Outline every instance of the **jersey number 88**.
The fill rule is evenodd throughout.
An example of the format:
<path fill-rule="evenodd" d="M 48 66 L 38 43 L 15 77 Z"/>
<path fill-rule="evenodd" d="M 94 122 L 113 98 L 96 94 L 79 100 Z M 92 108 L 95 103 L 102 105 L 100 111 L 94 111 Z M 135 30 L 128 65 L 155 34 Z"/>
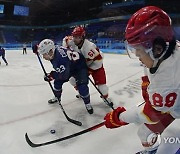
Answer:
<path fill-rule="evenodd" d="M 159 93 L 155 93 L 152 95 L 153 105 L 159 107 L 163 107 L 163 101 L 165 101 L 165 102 L 164 106 L 168 107 L 172 107 L 174 104 L 177 97 L 177 95 L 174 91 L 173 93 L 169 93 L 165 98 L 165 100 L 163 100 L 163 98 Z"/>

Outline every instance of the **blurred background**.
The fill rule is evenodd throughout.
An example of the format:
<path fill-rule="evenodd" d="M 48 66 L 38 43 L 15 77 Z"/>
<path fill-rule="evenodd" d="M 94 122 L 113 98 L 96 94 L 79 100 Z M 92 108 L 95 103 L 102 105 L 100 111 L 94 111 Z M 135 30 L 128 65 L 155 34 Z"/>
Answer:
<path fill-rule="evenodd" d="M 41 40 L 46 38 L 53 39 L 57 44 L 61 44 L 62 40 L 66 35 L 70 35 L 72 31 L 75 26 L 80 25 L 84 26 L 86 30 L 87 38 L 96 43 L 99 48 L 104 52 L 121 53 L 125 53 L 124 42 L 124 31 L 128 20 L 133 13 L 139 9 L 145 6 L 150 5 L 154 5 L 160 7 L 168 13 L 172 19 L 172 23 L 176 36 L 176 38 L 180 40 L 180 3 L 176 0 L 0 0 L 0 45 L 6 49 L 23 48 L 23 44 L 26 44 L 27 47 L 31 47 L 33 42 L 40 42 Z"/>

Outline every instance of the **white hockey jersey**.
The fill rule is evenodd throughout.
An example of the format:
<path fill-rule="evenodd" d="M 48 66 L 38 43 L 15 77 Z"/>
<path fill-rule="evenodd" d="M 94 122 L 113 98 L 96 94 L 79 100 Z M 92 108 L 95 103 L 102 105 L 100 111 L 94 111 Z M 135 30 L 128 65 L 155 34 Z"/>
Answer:
<path fill-rule="evenodd" d="M 103 63 L 103 55 L 101 51 L 99 50 L 95 44 L 86 39 L 85 39 L 83 44 L 80 50 L 74 43 L 73 38 L 72 36 L 66 36 L 63 40 L 62 46 L 63 45 L 65 47 L 71 48 L 73 50 L 77 52 L 82 53 L 86 60 L 87 66 L 92 70 L 96 70 L 102 67 Z"/>
<path fill-rule="evenodd" d="M 150 81 L 150 84 L 148 88 L 148 92 L 150 101 L 153 107 L 157 110 L 163 112 L 168 112 L 175 118 L 180 118 L 180 44 L 178 43 L 177 42 L 176 48 L 174 52 L 170 57 L 162 62 L 159 67 L 155 74 L 152 74 L 148 72 L 148 76 Z"/>
<path fill-rule="evenodd" d="M 148 77 L 150 81 L 150 86 L 149 84 L 147 91 L 148 89 L 149 99 L 151 104 L 154 109 L 158 111 L 161 111 L 162 115 L 164 113 L 169 113 L 175 118 L 180 118 L 180 45 L 178 42 L 177 44 L 174 53 L 168 58 L 162 62 L 157 70 L 154 74 L 151 74 L 147 68 L 148 73 Z M 152 121 L 149 121 L 149 119 L 147 115 L 143 114 L 144 106 L 143 104 L 142 106 L 135 108 L 137 109 L 133 108 L 132 110 L 128 110 L 120 115 L 120 119 L 126 122 L 131 123 L 152 123 Z"/>

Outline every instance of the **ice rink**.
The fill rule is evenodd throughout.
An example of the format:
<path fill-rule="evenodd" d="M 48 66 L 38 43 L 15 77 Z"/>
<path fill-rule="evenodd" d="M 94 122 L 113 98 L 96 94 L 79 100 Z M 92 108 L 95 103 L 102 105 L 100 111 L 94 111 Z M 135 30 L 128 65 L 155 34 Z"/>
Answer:
<path fill-rule="evenodd" d="M 36 143 L 39 143 L 69 135 L 87 128 L 99 123 L 103 121 L 104 115 L 112 110 L 102 101 L 99 94 L 90 82 L 89 84 L 91 97 L 91 103 L 94 109 L 94 115 L 89 115 L 85 108 L 82 100 L 76 98 L 75 95 L 77 94 L 73 87 L 68 83 L 64 84 L 63 89 L 62 100 L 61 102 L 68 116 L 73 119 L 81 121 L 84 124 L 81 126 L 77 126 L 67 121 L 58 104 L 49 105 L 47 102 L 53 95 L 49 86 L 48 83 L 43 80 L 44 75 L 37 58 L 30 49 L 27 51 L 27 55 L 23 55 L 21 50 L 8 50 L 6 53 L 6 57 L 9 65 L 5 66 L 4 62 L 0 59 L 1 63 L 0 70 L 0 154 L 81 154 L 133 154 L 138 151 L 143 150 L 139 139 L 137 135 L 138 126 L 133 124 L 116 129 L 111 130 L 103 127 L 74 138 L 54 144 L 36 148 L 32 148 L 26 143 L 24 135 L 27 132 L 32 141 Z M 104 65 L 107 75 L 107 84 L 109 88 L 110 97 L 113 99 L 114 107 L 122 105 L 128 109 L 143 102 L 140 89 L 141 77 L 143 73 L 143 67 L 141 67 L 138 61 L 129 59 L 127 55 L 109 54 L 104 54 Z M 47 72 L 52 71 L 52 67 L 49 62 L 42 60 Z M 180 126 L 177 120 L 175 125 L 180 131 Z M 51 135 L 50 131 L 51 129 L 55 129 L 56 133 Z"/>

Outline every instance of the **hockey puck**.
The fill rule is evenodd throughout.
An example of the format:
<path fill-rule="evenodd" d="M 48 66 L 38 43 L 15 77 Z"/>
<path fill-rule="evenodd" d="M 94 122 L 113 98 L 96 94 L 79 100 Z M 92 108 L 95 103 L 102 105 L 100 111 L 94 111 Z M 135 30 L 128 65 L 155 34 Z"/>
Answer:
<path fill-rule="evenodd" d="M 53 134 L 56 132 L 53 128 L 51 131 L 50 129 L 50 133 Z"/>
<path fill-rule="evenodd" d="M 76 95 L 76 98 L 80 98 L 80 96 L 78 95 Z"/>

